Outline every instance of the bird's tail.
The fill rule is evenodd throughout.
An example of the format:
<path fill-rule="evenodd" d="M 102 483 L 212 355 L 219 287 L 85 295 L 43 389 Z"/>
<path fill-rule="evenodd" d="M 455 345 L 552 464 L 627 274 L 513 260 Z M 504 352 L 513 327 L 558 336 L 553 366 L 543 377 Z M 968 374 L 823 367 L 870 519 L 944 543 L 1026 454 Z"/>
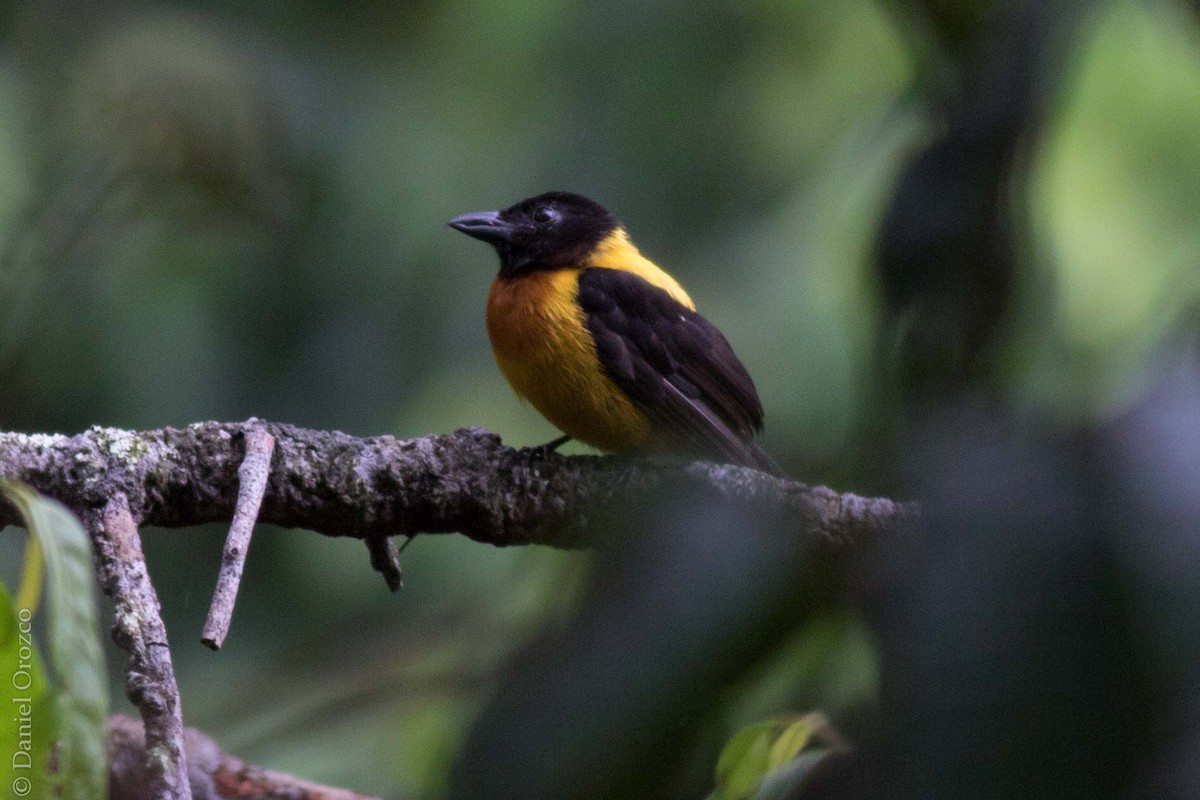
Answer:
<path fill-rule="evenodd" d="M 783 467 L 769 454 L 754 442 L 746 442 L 746 456 L 742 465 L 754 468 L 780 478 L 789 478 Z"/>

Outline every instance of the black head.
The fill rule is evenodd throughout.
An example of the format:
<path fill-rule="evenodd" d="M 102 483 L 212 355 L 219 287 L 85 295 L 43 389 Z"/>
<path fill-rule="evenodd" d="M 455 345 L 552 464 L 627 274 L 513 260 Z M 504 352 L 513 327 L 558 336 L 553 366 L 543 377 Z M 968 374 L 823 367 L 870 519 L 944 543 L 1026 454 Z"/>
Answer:
<path fill-rule="evenodd" d="M 549 192 L 519 202 L 501 211 L 478 212 L 457 217 L 448 223 L 452 228 L 493 245 L 499 254 L 501 262 L 500 274 L 507 276 L 535 270 L 551 270 L 579 265 L 602 241 L 620 227 L 620 223 L 601 205 L 581 195 L 565 192 Z"/>

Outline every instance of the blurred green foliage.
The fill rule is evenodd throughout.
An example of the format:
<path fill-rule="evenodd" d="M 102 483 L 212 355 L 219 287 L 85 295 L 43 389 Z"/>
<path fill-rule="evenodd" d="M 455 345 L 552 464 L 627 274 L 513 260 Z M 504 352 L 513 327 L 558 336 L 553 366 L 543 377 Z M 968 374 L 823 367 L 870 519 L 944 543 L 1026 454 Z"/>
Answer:
<path fill-rule="evenodd" d="M 16 726 L 2 731 L 8 770 L 0 774 L 5 789 L 17 797 L 61 797 L 67 800 L 106 800 L 108 780 L 105 736 L 109 699 L 99 631 L 91 546 L 83 527 L 68 509 L 22 484 L 0 480 L 0 495 L 19 511 L 29 530 L 28 550 L 16 605 L 9 600 L 4 584 L 0 582 L 0 616 L 7 622 L 0 638 L 0 664 L 5 670 L 9 713 Z M 42 586 L 46 595 L 44 623 L 36 640 L 32 628 Z M 47 683 L 35 647 L 44 641 L 54 671 Z M 52 781 L 46 780 L 47 757 L 54 748 L 55 768 Z"/>
<path fill-rule="evenodd" d="M 808 754 L 817 757 L 798 765 L 798 758 L 820 732 L 828 729 L 828 722 L 820 713 L 794 717 L 775 718 L 749 726 L 737 732 L 724 747 L 718 760 L 715 773 L 716 785 L 708 800 L 763 800 L 792 797 L 802 790 L 806 774 L 819 763 L 820 750 Z"/>
<path fill-rule="evenodd" d="M 751 0 L 660 3 L 492 0 L 244 4 L 211 0 L 180 6 L 61 0 L 10 4 L 0 14 L 0 429 L 75 432 L 95 423 L 135 428 L 257 416 L 323 428 L 405 435 L 483 424 L 518 446 L 552 439 L 551 426 L 515 400 L 492 363 L 481 318 L 492 257 L 443 225 L 454 214 L 499 206 L 553 187 L 591 194 L 624 219 L 644 251 L 674 272 L 735 346 L 759 385 L 767 412 L 766 445 L 805 480 L 870 492 L 875 473 L 857 457 L 874 446 L 871 385 L 877 312 L 869 265 L 879 219 L 902 163 L 932 134 L 931 107 L 922 97 L 930 47 L 978 29 L 988 4 Z M 334 784 L 387 795 L 438 796 L 458 746 L 502 664 L 550 618 L 566 616 L 577 602 L 583 555 L 492 550 L 450 537 L 423 538 L 404 554 L 408 588 L 389 597 L 359 543 L 267 529 L 256 535 L 230 640 L 217 656 L 196 643 L 220 556 L 220 529 L 147 533 L 145 546 L 172 636 L 186 719 L 244 758 Z M 1015 404 L 1086 422 L 1121 410 L 1156 367 L 1149 355 L 1196 309 L 1200 155 L 1191 132 L 1200 120 L 1200 56 L 1194 21 L 1181 6 L 1128 0 L 1104 5 L 1080 27 L 1033 170 L 1032 218 L 1003 388 Z M 730 692 L 727 727 L 700 758 L 710 769 L 721 741 L 740 725 L 784 711 L 822 707 L 861 719 L 876 690 L 874 654 L 860 622 L 842 618 L 800 633 L 756 684 Z M 0 539 L 4 579 L 21 537 Z M 813 667 L 828 652 L 845 658 L 844 670 Z"/>
<path fill-rule="evenodd" d="M 8 756 L 0 762 L 0 785 L 8 792 L 20 792 L 38 800 L 50 796 L 50 785 L 46 772 L 46 763 L 54 738 L 53 696 L 47 691 L 45 675 L 38 654 L 21 636 L 30 634 L 31 618 L 29 611 L 14 603 L 5 586 L 0 583 L 0 668 L 6 677 L 0 697 L 14 724 L 0 728 L 0 745 Z"/>

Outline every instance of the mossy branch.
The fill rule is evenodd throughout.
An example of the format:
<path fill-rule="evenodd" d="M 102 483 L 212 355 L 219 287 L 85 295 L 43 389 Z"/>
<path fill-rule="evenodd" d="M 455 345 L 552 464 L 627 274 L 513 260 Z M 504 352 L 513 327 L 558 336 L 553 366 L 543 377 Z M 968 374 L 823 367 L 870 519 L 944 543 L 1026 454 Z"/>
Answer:
<path fill-rule="evenodd" d="M 774 503 L 794 514 L 799 527 L 812 535 L 839 543 L 877 533 L 914 508 L 882 498 L 865 498 L 772 477 L 749 468 L 598 456 L 570 456 L 504 447 L 498 436 L 476 427 L 404 440 L 389 436 L 365 437 L 252 420 L 244 423 L 201 422 L 186 427 L 133 431 L 96 427 L 74 436 L 0 433 L 0 476 L 25 482 L 83 514 L 104 507 L 111 497 L 124 494 L 138 526 L 180 527 L 233 519 L 239 492 L 239 469 L 246 452 L 246 436 L 253 430 L 267 430 L 276 443 L 257 521 L 372 541 L 396 535 L 458 532 L 478 541 L 500 546 L 537 544 L 576 549 L 603 542 L 605 531 L 595 529 L 596 510 L 614 503 L 631 503 L 679 480 L 706 487 L 732 502 Z M 9 510 L 0 508 L 0 524 L 18 522 Z"/>

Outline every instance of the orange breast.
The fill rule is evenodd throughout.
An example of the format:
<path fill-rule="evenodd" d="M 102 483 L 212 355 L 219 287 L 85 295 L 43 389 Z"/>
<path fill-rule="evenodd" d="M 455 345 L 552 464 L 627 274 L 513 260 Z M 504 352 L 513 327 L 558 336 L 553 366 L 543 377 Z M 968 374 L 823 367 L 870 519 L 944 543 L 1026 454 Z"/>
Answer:
<path fill-rule="evenodd" d="M 581 270 L 537 271 L 513 278 L 497 278 L 490 289 L 487 307 L 487 327 L 497 364 L 514 389 L 565 434 L 603 450 L 621 452 L 645 450 L 652 430 L 646 417 L 605 374 L 576 300 Z"/>

